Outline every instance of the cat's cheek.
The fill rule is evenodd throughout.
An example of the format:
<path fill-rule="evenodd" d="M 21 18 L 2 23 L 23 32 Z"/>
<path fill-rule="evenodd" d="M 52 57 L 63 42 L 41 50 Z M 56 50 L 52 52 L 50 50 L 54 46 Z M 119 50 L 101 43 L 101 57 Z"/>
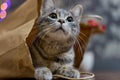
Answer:
<path fill-rule="evenodd" d="M 71 29 L 73 34 L 76 36 L 78 36 L 80 32 L 80 28 L 76 27 L 72 27 Z"/>
<path fill-rule="evenodd" d="M 76 33 L 76 29 L 74 28 L 71 29 L 73 33 Z"/>

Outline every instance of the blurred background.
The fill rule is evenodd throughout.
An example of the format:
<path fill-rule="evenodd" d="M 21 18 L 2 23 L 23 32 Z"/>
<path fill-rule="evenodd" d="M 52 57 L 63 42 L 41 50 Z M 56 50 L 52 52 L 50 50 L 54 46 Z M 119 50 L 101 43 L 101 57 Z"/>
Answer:
<path fill-rule="evenodd" d="M 79 3 L 83 5 L 84 11 L 84 15 L 87 14 L 96 14 L 102 16 L 104 18 L 104 22 L 106 25 L 106 32 L 102 34 L 94 35 L 91 38 L 89 42 L 89 44 L 87 48 L 86 52 L 90 52 L 89 51 L 93 54 L 94 62 L 93 71 L 97 72 L 102 71 L 109 71 L 114 72 L 116 71 L 120 72 L 120 25 L 119 27 L 120 23 L 120 0 L 56 0 L 56 4 L 57 4 L 62 7 L 67 9 L 71 7 L 69 6 L 73 6 Z M 15 10 L 22 4 L 26 1 L 24 0 L 0 0 L 0 23 Z"/>

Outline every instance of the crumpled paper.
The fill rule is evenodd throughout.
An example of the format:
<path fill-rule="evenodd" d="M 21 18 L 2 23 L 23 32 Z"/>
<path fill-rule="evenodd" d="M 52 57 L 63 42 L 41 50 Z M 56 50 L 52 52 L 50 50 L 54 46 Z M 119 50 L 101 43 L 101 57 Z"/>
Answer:
<path fill-rule="evenodd" d="M 37 0 L 28 0 L 23 4 L 14 12 L 7 17 L 4 21 L 0 23 L 0 78 L 14 78 L 21 77 L 19 78 L 26 77 L 33 77 L 34 72 L 34 68 L 33 67 L 31 58 L 29 50 L 26 43 L 26 39 L 28 36 L 30 32 L 33 27 L 36 17 L 37 19 L 38 14 L 38 2 Z M 40 3 L 41 2 L 41 0 L 39 1 Z M 39 6 L 40 4 L 39 2 Z"/>
<path fill-rule="evenodd" d="M 30 78 L 34 76 L 34 68 L 32 64 L 32 61 L 28 47 L 30 44 L 32 40 L 37 33 L 37 30 L 35 26 L 35 21 L 39 14 L 40 4 L 41 6 L 41 0 L 26 0 L 26 2 L 19 7 L 16 11 L 9 15 L 4 21 L 0 23 L 0 78 L 28 78 L 26 77 Z M 75 64 L 75 65 L 78 69 L 80 64 L 82 60 L 82 59 L 85 49 L 86 45 L 85 44 L 82 44 L 81 42 L 81 44 L 83 51 L 84 52 L 78 53 L 81 51 L 78 51 L 78 46 L 75 46 L 76 53 Z M 86 34 L 87 38 L 85 36 L 79 35 L 84 39 L 85 37 L 85 41 L 87 45 L 87 43 L 92 32 L 91 31 L 92 29 L 90 27 L 86 28 L 82 27 L 84 28 L 81 28 L 81 31 Z M 81 54 L 83 55 L 80 55 Z"/>

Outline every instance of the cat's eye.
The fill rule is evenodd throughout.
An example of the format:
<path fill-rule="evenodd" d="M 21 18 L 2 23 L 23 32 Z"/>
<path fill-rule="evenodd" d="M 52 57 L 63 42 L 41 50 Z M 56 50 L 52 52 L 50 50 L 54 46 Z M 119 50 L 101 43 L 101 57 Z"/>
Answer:
<path fill-rule="evenodd" d="M 73 17 L 69 16 L 67 19 L 68 22 L 73 22 Z"/>
<path fill-rule="evenodd" d="M 48 16 L 54 19 L 58 18 L 57 17 L 57 14 L 56 13 L 52 13 Z"/>

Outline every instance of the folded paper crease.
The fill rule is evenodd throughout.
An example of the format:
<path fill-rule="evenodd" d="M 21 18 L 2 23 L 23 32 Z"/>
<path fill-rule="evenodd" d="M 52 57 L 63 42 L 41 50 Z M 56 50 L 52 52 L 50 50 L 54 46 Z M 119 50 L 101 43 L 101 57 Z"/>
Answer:
<path fill-rule="evenodd" d="M 15 11 L 7 17 L 4 21 L 0 23 L 0 78 L 20 78 L 29 77 L 33 77 L 34 73 L 34 69 L 32 63 L 31 57 L 29 51 L 29 50 L 26 43 L 26 39 L 28 36 L 33 27 L 35 20 L 36 19 L 38 15 L 37 8 L 37 0 L 27 0 Z M 33 6 L 33 4 L 36 5 L 36 6 Z"/>

